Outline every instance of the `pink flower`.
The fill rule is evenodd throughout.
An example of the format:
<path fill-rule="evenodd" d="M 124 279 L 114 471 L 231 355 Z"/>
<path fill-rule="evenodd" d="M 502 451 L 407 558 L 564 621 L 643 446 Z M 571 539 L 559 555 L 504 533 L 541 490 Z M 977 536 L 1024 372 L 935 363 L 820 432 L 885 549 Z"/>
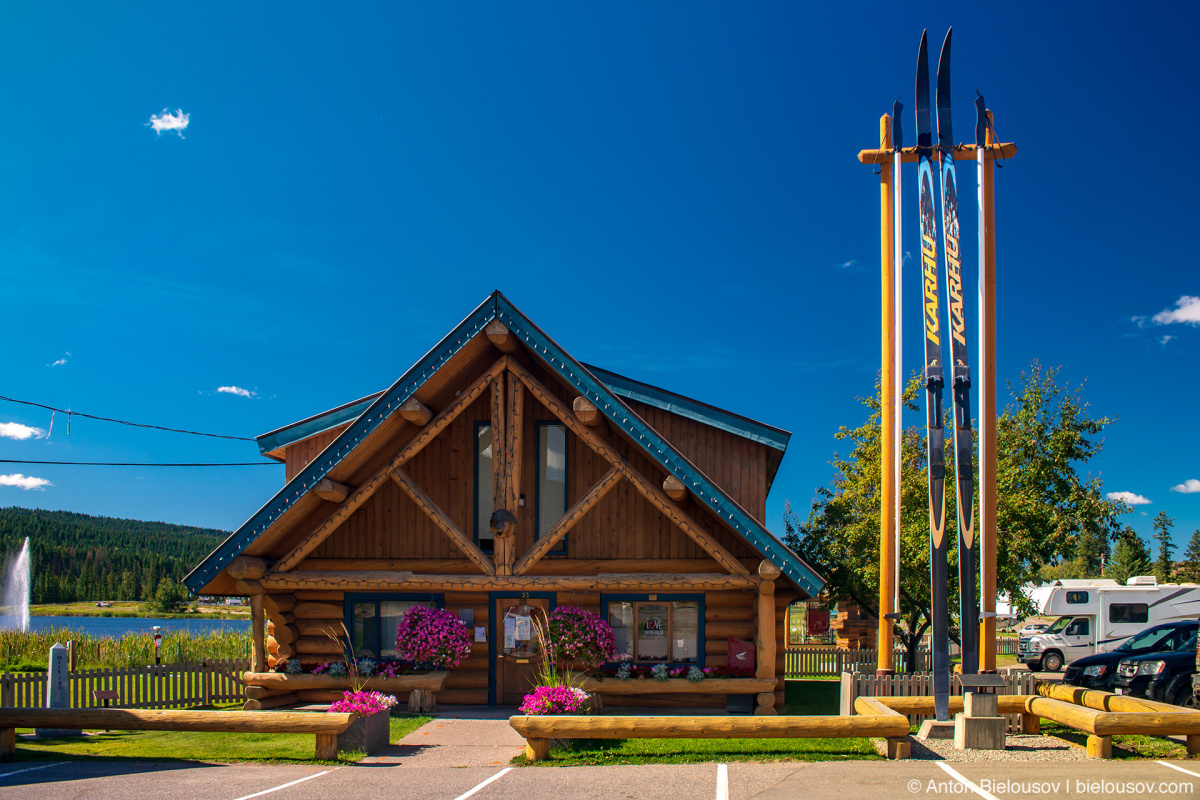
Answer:
<path fill-rule="evenodd" d="M 589 693 L 577 688 L 562 686 L 540 686 L 535 689 L 533 693 L 525 696 L 519 710 L 523 713 L 529 715 L 556 714 L 569 714 L 580 710 L 589 698 Z"/>
<path fill-rule="evenodd" d="M 465 625 L 457 615 L 449 611 L 417 605 L 412 607 L 402 615 L 397 627 L 396 652 L 402 659 L 430 669 L 445 669 L 455 667 L 470 654 L 470 635 Z"/>
<path fill-rule="evenodd" d="M 547 646 L 555 662 L 570 661 L 580 662 L 588 669 L 592 669 L 612 659 L 615 653 L 615 636 L 609 624 L 596 614 L 573 606 L 560 606 L 548 615 L 548 637 Z"/>
<path fill-rule="evenodd" d="M 392 695 L 387 695 L 374 691 L 345 691 L 342 699 L 331 704 L 328 710 L 331 713 L 351 713 L 363 716 L 368 716 L 381 712 L 385 712 L 397 704 L 396 698 Z"/>

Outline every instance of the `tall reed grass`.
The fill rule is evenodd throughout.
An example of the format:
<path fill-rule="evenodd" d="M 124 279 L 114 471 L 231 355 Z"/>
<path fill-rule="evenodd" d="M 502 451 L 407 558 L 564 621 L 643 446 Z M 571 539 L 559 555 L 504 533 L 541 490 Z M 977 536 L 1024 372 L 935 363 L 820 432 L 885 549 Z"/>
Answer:
<path fill-rule="evenodd" d="M 65 627 L 33 632 L 0 630 L 0 667 L 17 664 L 46 666 L 50 647 L 57 643 L 74 642 L 79 654 L 78 669 L 88 669 L 136 666 L 154 663 L 153 635 L 149 633 L 131 633 L 119 638 L 99 637 L 81 630 Z M 249 658 L 251 638 L 250 632 L 218 631 L 201 634 L 164 631 L 160 651 L 160 660 L 164 663 L 198 661 L 204 659 Z"/>

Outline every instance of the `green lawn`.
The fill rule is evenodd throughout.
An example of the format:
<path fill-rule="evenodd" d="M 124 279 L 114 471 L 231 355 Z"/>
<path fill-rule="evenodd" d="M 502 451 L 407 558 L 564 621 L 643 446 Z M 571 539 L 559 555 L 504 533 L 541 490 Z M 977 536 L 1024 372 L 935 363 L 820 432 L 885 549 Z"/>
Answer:
<path fill-rule="evenodd" d="M 94 757 L 100 758 L 175 761 L 287 763 L 322 763 L 314 761 L 315 734 L 282 734 L 134 731 L 120 732 L 100 732 L 80 738 L 49 739 L 43 740 L 18 738 L 15 760 L 55 760 Z M 394 742 L 431 720 L 431 717 L 403 715 L 390 718 L 390 741 Z M 338 755 L 338 763 L 352 763 L 362 758 L 364 753 L 348 751 Z M 32 733 L 29 729 L 17 733 Z"/>
<path fill-rule="evenodd" d="M 807 678 L 797 680 L 789 679 L 785 681 L 785 703 L 783 708 L 779 710 L 781 714 L 792 715 L 835 715 L 839 714 L 840 696 L 840 679 Z"/>
<path fill-rule="evenodd" d="M 860 738 L 832 739 L 754 738 L 726 739 L 645 739 L 621 740 L 571 740 L 561 747 L 552 747 L 547 761 L 529 762 L 523 754 L 511 761 L 513 765 L 574 766 L 616 764 L 671 764 L 740 761 L 798 761 L 881 760 L 870 739 Z"/>
<path fill-rule="evenodd" d="M 1113 735 L 1112 740 L 1112 758 L 1117 759 L 1196 759 L 1200 756 L 1189 756 L 1183 743 L 1163 737 L 1140 735 Z M 1085 747 L 1088 734 L 1044 719 L 1040 728 L 1044 735 L 1053 736 Z"/>

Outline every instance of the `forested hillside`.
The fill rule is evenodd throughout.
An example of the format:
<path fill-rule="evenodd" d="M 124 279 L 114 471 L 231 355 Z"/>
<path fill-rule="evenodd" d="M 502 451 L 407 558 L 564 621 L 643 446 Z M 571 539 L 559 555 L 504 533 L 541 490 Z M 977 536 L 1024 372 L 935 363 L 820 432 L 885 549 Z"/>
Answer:
<path fill-rule="evenodd" d="M 163 576 L 178 581 L 229 534 L 225 531 L 154 522 L 98 517 L 70 512 L 9 507 L 0 510 L 0 558 L 6 564 L 17 555 L 25 537 L 30 539 L 33 583 L 31 600 L 35 603 L 66 602 L 80 600 L 149 600 Z"/>

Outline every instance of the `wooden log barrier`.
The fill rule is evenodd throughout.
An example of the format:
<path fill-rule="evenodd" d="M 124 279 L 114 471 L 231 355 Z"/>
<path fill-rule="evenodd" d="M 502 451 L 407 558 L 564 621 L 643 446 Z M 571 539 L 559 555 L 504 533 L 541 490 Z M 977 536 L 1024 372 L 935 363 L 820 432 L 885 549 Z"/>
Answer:
<path fill-rule="evenodd" d="M 356 717 L 352 714 L 293 712 L 274 712 L 267 714 L 250 711 L 172 710 L 148 710 L 93 708 L 89 709 L 0 709 L 0 757 L 10 758 L 15 748 L 15 728 L 59 728 L 119 730 L 194 731 L 240 733 L 290 733 L 313 734 L 317 736 L 316 750 L 318 760 L 332 760 L 336 758 L 336 736 L 347 729 Z M 328 754 L 329 738 L 333 740 L 332 753 Z"/>
<path fill-rule="evenodd" d="M 1035 692 L 1042 697 L 1062 701 L 1098 710 L 1117 712 L 1187 712 L 1188 709 L 1152 700 L 1119 695 L 1107 692 L 1039 681 L 1035 685 Z"/>
<path fill-rule="evenodd" d="M 242 682 L 248 687 L 265 687 L 276 690 L 287 691 L 318 689 L 350 689 L 350 678 L 308 674 L 290 675 L 283 673 L 261 672 L 244 672 L 241 676 Z M 366 679 L 363 687 L 368 690 L 391 691 L 405 691 L 422 690 L 434 692 L 440 692 L 445 686 L 449 673 L 443 670 L 422 674 L 391 677 L 374 677 Z"/>
<path fill-rule="evenodd" d="M 849 738 L 862 737 L 896 739 L 906 739 L 910 729 L 908 720 L 900 714 L 888 713 L 868 716 L 803 716 L 705 717 L 583 716 L 554 715 L 540 716 L 514 716 L 509 718 L 510 725 L 527 740 L 526 753 L 530 760 L 544 759 L 548 753 L 548 740 L 556 738 L 620 739 L 639 738 Z M 906 757 L 905 748 L 889 741 L 889 752 L 896 758 Z"/>

